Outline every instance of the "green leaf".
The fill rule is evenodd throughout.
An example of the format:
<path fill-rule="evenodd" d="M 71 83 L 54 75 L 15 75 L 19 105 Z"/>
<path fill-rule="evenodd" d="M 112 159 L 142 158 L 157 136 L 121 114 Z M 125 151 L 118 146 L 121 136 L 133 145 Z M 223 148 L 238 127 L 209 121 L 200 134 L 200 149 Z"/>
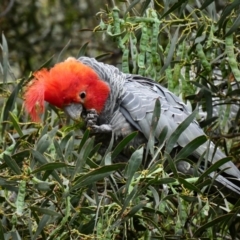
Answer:
<path fill-rule="evenodd" d="M 68 167 L 70 166 L 62 162 L 52 162 L 54 163 L 49 163 L 42 165 L 38 168 L 32 171 L 31 173 L 34 174 L 42 171 L 46 171 L 53 170 L 59 168 Z"/>
<path fill-rule="evenodd" d="M 153 196 L 155 204 L 155 206 L 158 206 L 160 202 L 159 191 L 157 191 L 154 187 L 150 186 L 149 187 L 149 188 Z"/>
<path fill-rule="evenodd" d="M 89 153 L 89 158 L 95 157 L 93 156 L 98 153 L 102 145 L 102 143 L 97 143 L 99 144 L 95 145 L 91 151 L 90 155 Z"/>
<path fill-rule="evenodd" d="M 112 134 L 111 139 L 106 151 L 105 152 L 105 153 L 100 164 L 101 166 L 106 164 L 104 163 L 106 162 L 112 161 L 111 158 L 111 151 L 114 143 L 115 137 L 114 138 L 114 134 L 112 131 Z M 108 158 L 107 160 L 105 159 Z"/>
<path fill-rule="evenodd" d="M 239 0 L 236 0 L 234 1 L 230 4 L 226 6 L 226 7 L 223 11 L 221 15 L 221 17 L 218 22 L 219 28 L 219 33 L 221 32 L 221 28 L 222 28 L 225 21 L 227 20 L 231 13 L 234 8 L 239 7 Z"/>
<path fill-rule="evenodd" d="M 9 58 L 8 46 L 7 41 L 4 35 L 4 33 L 2 33 L 2 53 L 3 57 L 2 55 L 3 59 L 3 80 L 4 86 L 7 82 L 8 70 L 8 56 Z"/>
<path fill-rule="evenodd" d="M 58 157 L 58 159 L 59 157 L 61 161 L 64 162 L 64 158 L 61 147 L 60 146 L 60 145 L 56 139 L 53 139 L 53 142 L 56 153 Z"/>
<path fill-rule="evenodd" d="M 156 140 L 155 141 L 155 136 L 156 128 L 158 124 L 160 117 L 161 111 L 161 107 L 160 100 L 158 99 L 156 99 L 153 114 L 151 123 L 150 132 L 150 133 L 147 145 L 146 152 L 145 163 L 146 161 L 148 156 L 149 150 L 152 156 L 154 155 L 154 148 Z"/>
<path fill-rule="evenodd" d="M 4 122 L 8 120 L 9 112 L 11 112 L 13 109 L 15 105 L 17 96 L 19 91 L 21 88 L 24 81 L 24 79 L 21 79 L 21 80 L 14 89 L 11 94 L 8 98 L 6 102 L 5 106 L 3 110 L 3 114 L 2 121 Z M 3 123 L 2 132 L 1 134 L 3 135 L 6 128 L 6 123 Z"/>
<path fill-rule="evenodd" d="M 77 159 L 75 168 L 71 178 L 73 181 L 74 179 L 78 173 L 81 173 L 84 165 L 85 165 L 86 162 L 88 157 L 92 150 L 94 145 L 94 138 L 89 138 L 85 143 L 81 149 L 80 153 L 78 154 L 77 155 Z"/>
<path fill-rule="evenodd" d="M 101 180 L 106 177 L 107 177 L 115 171 L 116 171 L 125 167 L 127 165 L 124 163 L 117 163 L 119 164 L 114 164 L 100 167 L 91 171 L 88 173 L 76 179 L 76 180 L 73 184 L 72 188 L 70 190 L 72 191 L 78 188 L 82 188 L 86 186 L 90 185 L 97 181 Z"/>
<path fill-rule="evenodd" d="M 82 45 L 80 49 L 78 55 L 77 53 L 77 58 L 80 58 L 81 56 L 85 56 L 87 47 L 88 47 L 89 42 L 86 42 L 86 43 Z"/>
<path fill-rule="evenodd" d="M 221 159 L 216 162 L 212 165 L 205 171 L 201 174 L 198 180 L 198 184 L 200 182 L 211 173 L 215 171 L 219 170 L 220 167 L 224 164 L 232 160 L 232 158 L 231 157 L 227 157 L 222 159 Z"/>
<path fill-rule="evenodd" d="M 178 172 L 174 161 L 169 154 L 165 153 L 165 155 L 169 164 L 169 166 L 175 178 L 178 178 Z"/>
<path fill-rule="evenodd" d="M 194 120 L 197 113 L 197 107 L 183 122 L 179 124 L 179 125 L 176 129 L 171 135 L 168 140 L 166 144 L 165 152 L 168 153 L 170 153 L 177 142 L 179 137 L 183 132 Z"/>
<path fill-rule="evenodd" d="M 213 2 L 215 1 L 213 0 L 206 0 L 202 5 L 200 9 L 202 10 L 206 8 L 208 6 Z"/>
<path fill-rule="evenodd" d="M 5 162 L 11 170 L 15 172 L 16 174 L 21 175 L 22 171 L 21 173 L 21 170 L 15 161 L 16 160 L 14 160 L 8 155 L 5 154 L 4 153 L 3 158 Z"/>
<path fill-rule="evenodd" d="M 65 150 L 67 144 L 69 140 L 73 135 L 73 133 L 75 132 L 71 131 L 69 133 L 62 138 L 60 143 L 60 147 L 62 151 L 63 152 L 64 152 L 64 148 Z M 80 144 L 81 146 L 81 143 Z"/>
<path fill-rule="evenodd" d="M 39 152 L 34 150 L 31 150 L 31 151 L 33 155 L 35 160 L 36 160 L 40 163 L 43 164 L 47 164 L 49 163 L 47 159 Z M 50 170 L 51 175 L 55 178 L 60 185 L 63 185 L 62 182 L 61 178 L 59 176 L 56 171 L 52 170 L 51 172 Z M 34 166 L 29 166 L 32 168 L 35 166 L 32 164 Z"/>
<path fill-rule="evenodd" d="M 71 39 L 70 39 L 61 51 L 58 56 L 58 59 L 57 57 L 56 63 L 63 61 L 61 58 L 63 54 L 64 56 L 64 53 L 67 49 L 69 46 L 71 42 Z"/>
<path fill-rule="evenodd" d="M 135 206 L 130 209 L 130 210 L 124 218 L 125 221 L 132 217 L 141 209 L 145 206 L 146 206 L 146 203 L 148 202 L 144 201 L 142 202 L 141 202 Z"/>
<path fill-rule="evenodd" d="M 184 147 L 180 150 L 180 151 L 175 157 L 176 161 L 178 159 L 182 159 L 186 158 L 192 154 L 195 150 L 207 141 L 207 137 L 205 135 L 201 135 L 203 136 L 200 136 L 194 139 L 190 142 Z"/>
<path fill-rule="evenodd" d="M 19 121 L 16 115 L 15 115 L 11 112 L 9 112 L 9 116 L 13 125 L 15 129 L 21 138 L 23 135 L 24 135 L 19 125 Z"/>
<path fill-rule="evenodd" d="M 129 5 L 124 14 L 125 17 L 126 15 L 126 14 L 134 8 L 134 6 L 140 2 L 140 0 L 135 0 L 131 1 L 130 5 Z"/>
<path fill-rule="evenodd" d="M 29 150 L 24 150 L 24 151 L 16 153 L 16 154 L 11 155 L 11 158 L 15 160 L 17 164 L 22 163 L 20 162 L 24 161 L 25 156 L 26 158 L 29 157 Z M 7 164 L 6 163 L 2 163 L 0 166 L 0 170 L 6 168 L 7 166 Z M 3 152 L 2 156 L 4 154 Z"/>
<path fill-rule="evenodd" d="M 206 178 L 208 179 L 206 179 L 202 182 L 201 182 L 198 180 L 196 184 L 196 186 L 200 189 L 204 188 L 202 187 L 210 186 L 212 183 L 212 179 Z"/>
<path fill-rule="evenodd" d="M 41 233 L 47 224 L 51 216 L 46 214 L 44 214 L 41 219 L 37 226 L 36 232 L 35 233 L 33 237 L 33 240 L 39 239 L 38 237 Z"/>
<path fill-rule="evenodd" d="M 177 181 L 175 178 L 167 177 L 164 178 L 152 179 L 149 181 L 149 184 L 155 185 L 156 184 L 160 185 L 163 184 L 167 184 L 176 183 Z"/>
<path fill-rule="evenodd" d="M 183 3 L 184 3 L 188 0 L 178 0 L 177 2 L 173 4 L 171 8 L 162 15 L 161 18 L 162 19 L 166 16 L 168 15 L 177 9 L 179 9 Z"/>
<path fill-rule="evenodd" d="M 18 192 L 16 191 L 18 191 L 17 182 L 13 181 L 7 181 L 4 179 L 0 177 L 0 185 L 1 187 L 10 191 Z"/>
<path fill-rule="evenodd" d="M 2 225 L 2 221 L 0 221 L 0 239 L 5 239 L 4 236 L 4 230 Z"/>
<path fill-rule="evenodd" d="M 87 130 L 85 131 L 83 136 L 79 145 L 78 152 L 79 154 L 81 150 L 87 140 L 88 140 L 90 132 L 89 129 L 85 129 Z"/>
<path fill-rule="evenodd" d="M 152 0 L 145 0 L 145 1 L 141 3 L 141 7 L 140 14 L 142 16 L 144 14 L 148 7 L 151 1 Z"/>
<path fill-rule="evenodd" d="M 236 19 L 234 21 L 232 25 L 228 31 L 226 32 L 225 37 L 226 37 L 232 34 L 238 30 L 239 30 L 240 22 L 240 15 L 238 15 Z"/>
<path fill-rule="evenodd" d="M 12 230 L 11 232 L 11 236 L 12 240 L 22 240 L 22 237 L 21 239 L 20 235 L 17 230 Z"/>
<path fill-rule="evenodd" d="M 66 146 L 65 151 L 65 155 L 64 153 L 65 157 L 65 161 L 66 161 L 71 158 L 72 154 L 74 150 L 74 146 L 75 140 L 73 135 L 69 140 Z"/>
<path fill-rule="evenodd" d="M 200 194 L 202 194 L 201 190 L 197 187 L 184 179 L 180 177 L 178 179 L 179 183 L 185 185 L 183 186 L 189 190 L 194 191 Z"/>
<path fill-rule="evenodd" d="M 135 138 L 138 133 L 139 132 L 133 132 L 130 134 L 121 141 L 115 148 L 112 153 L 112 159 L 114 159 L 127 145 L 131 140 Z"/>
<path fill-rule="evenodd" d="M 133 177 L 136 172 L 139 171 L 139 168 L 142 162 L 143 154 L 143 147 L 141 147 L 141 148 L 135 151 L 132 155 L 126 167 L 125 174 L 126 179 L 127 179 L 125 187 L 126 191 L 126 194 L 128 194 L 129 184 L 130 186 Z"/>
<path fill-rule="evenodd" d="M 205 224 L 199 227 L 198 228 L 194 233 L 193 236 L 196 237 L 200 237 L 203 232 L 204 231 L 208 228 L 212 227 L 218 224 L 220 224 L 224 222 L 227 222 L 230 218 L 234 216 L 235 215 L 230 213 L 228 214 L 227 214 L 217 217 L 212 220 L 209 221 Z"/>
<path fill-rule="evenodd" d="M 48 134 L 46 134 L 42 136 L 38 141 L 36 145 L 36 150 L 40 153 L 45 153 L 49 146 L 50 146 L 51 142 L 50 143 Z"/>
<path fill-rule="evenodd" d="M 164 74 L 163 73 L 170 65 L 174 54 L 175 48 L 177 44 L 178 37 L 179 31 L 179 27 L 177 27 L 177 29 L 175 31 L 174 35 L 171 39 L 171 42 L 170 47 L 168 53 L 168 54 L 164 63 L 164 66 L 161 68 L 160 73 L 160 74 Z"/>
<path fill-rule="evenodd" d="M 62 215 L 58 213 L 57 212 L 50 209 L 37 207 L 35 206 L 30 206 L 30 209 L 35 212 L 42 214 L 45 214 L 50 216 L 54 216 L 61 217 Z"/>

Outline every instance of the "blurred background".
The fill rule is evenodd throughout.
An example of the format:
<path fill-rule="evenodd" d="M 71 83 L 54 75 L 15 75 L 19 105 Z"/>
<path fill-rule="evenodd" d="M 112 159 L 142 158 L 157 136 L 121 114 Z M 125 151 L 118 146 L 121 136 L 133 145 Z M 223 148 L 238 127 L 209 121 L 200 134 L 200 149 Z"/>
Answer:
<path fill-rule="evenodd" d="M 68 47 L 66 53 L 63 57 L 70 56 L 77 56 L 81 46 L 89 41 L 87 52 L 88 55 L 93 56 L 99 55 L 103 53 L 112 52 L 112 62 L 114 65 L 116 57 L 119 57 L 120 52 L 116 47 L 112 41 L 108 41 L 101 32 L 93 32 L 95 27 L 99 24 L 100 18 L 100 11 L 109 7 L 113 7 L 111 0 L 103 0 L 99 1 L 91 0 L 86 1 L 84 0 L 57 1 L 53 0 L 28 0 L 24 1 L 18 0 L 1 0 L 0 7 L 0 32 L 4 34 L 7 40 L 9 49 L 9 62 L 17 78 L 28 75 L 30 70 L 36 69 L 53 56 L 57 57 L 64 47 Z M 121 4 L 122 8 L 126 4 Z"/>

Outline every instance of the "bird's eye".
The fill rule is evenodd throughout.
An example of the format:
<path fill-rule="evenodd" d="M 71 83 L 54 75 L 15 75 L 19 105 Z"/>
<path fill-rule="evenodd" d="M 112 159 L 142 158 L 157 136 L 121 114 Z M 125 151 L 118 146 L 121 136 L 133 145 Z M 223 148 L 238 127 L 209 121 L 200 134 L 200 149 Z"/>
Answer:
<path fill-rule="evenodd" d="M 81 92 L 79 95 L 81 99 L 84 99 L 86 97 L 86 93 L 85 92 Z"/>

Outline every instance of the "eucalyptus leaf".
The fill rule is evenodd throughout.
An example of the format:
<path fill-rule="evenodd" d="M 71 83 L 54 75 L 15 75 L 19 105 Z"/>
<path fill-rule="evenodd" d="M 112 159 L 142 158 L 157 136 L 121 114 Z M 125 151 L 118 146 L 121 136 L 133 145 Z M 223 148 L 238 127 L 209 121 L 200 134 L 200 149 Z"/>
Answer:
<path fill-rule="evenodd" d="M 138 132 L 134 132 L 130 134 L 121 141 L 115 148 L 112 152 L 112 156 L 113 160 L 125 147 L 127 147 L 128 144 L 137 136 Z"/>
<path fill-rule="evenodd" d="M 22 173 L 21 170 L 15 161 L 8 155 L 4 154 L 3 157 L 3 158 L 5 162 L 12 171 L 19 175 Z"/>
<path fill-rule="evenodd" d="M 141 148 L 135 151 L 132 155 L 129 161 L 128 162 L 127 166 L 125 170 L 125 176 L 127 180 L 125 187 L 126 189 L 126 194 L 128 193 L 128 189 L 130 185 L 135 173 L 140 170 L 139 169 L 139 168 L 142 162 L 143 154 L 143 147 L 141 147 Z"/>
<path fill-rule="evenodd" d="M 165 151 L 166 153 L 170 153 L 177 142 L 177 141 L 179 137 L 182 133 L 194 120 L 197 113 L 197 109 L 195 109 L 184 121 L 179 124 L 177 128 L 171 135 L 168 140 L 166 144 L 166 148 Z"/>
<path fill-rule="evenodd" d="M 117 163 L 119 164 L 108 165 L 106 166 L 102 166 L 89 172 L 78 178 L 76 180 L 73 184 L 71 191 L 81 187 L 82 188 L 86 186 L 90 185 L 96 182 L 97 181 L 101 180 L 113 173 L 115 171 L 124 168 L 126 164 L 122 163 Z"/>
<path fill-rule="evenodd" d="M 194 233 L 193 236 L 197 237 L 201 236 L 201 234 L 204 230 L 217 224 L 222 224 L 223 220 L 225 222 L 230 221 L 228 220 L 234 216 L 234 214 L 230 213 L 228 214 L 226 214 L 216 218 L 199 227 Z"/>
<path fill-rule="evenodd" d="M 56 169 L 65 167 L 69 167 L 70 166 L 66 164 L 61 162 L 56 162 L 52 163 L 49 163 L 41 165 L 41 166 L 33 171 L 32 170 L 32 174 L 33 174 L 43 171 L 47 171 Z"/>
<path fill-rule="evenodd" d="M 89 42 L 86 42 L 86 43 L 82 45 L 80 49 L 78 55 L 77 53 L 77 58 L 78 58 L 85 55 L 87 47 L 88 47 Z"/>

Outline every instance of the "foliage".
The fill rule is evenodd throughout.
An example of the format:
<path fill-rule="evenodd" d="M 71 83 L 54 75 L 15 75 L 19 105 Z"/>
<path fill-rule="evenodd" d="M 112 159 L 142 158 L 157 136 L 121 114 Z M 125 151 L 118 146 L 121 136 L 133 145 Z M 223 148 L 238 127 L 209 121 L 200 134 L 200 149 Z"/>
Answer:
<path fill-rule="evenodd" d="M 204 117 L 203 127 L 208 125 L 209 135 L 216 129 L 214 138 L 219 138 L 223 141 L 227 138 L 239 137 L 238 116 L 238 107 L 239 101 L 238 94 L 239 92 L 237 84 L 232 84 L 236 81 L 240 81 L 240 71 L 238 65 L 239 30 L 238 26 L 239 12 L 237 0 L 230 4 L 221 12 L 217 11 L 216 5 L 214 1 L 198 1 L 194 4 L 191 4 L 187 1 L 164 1 L 164 3 L 148 1 L 147 0 L 138 13 L 134 8 L 135 4 L 140 1 L 134 1 L 120 17 L 119 8 L 115 6 L 112 10 L 107 9 L 105 12 L 98 13 L 103 17 L 99 25 L 96 29 L 101 30 L 116 40 L 119 48 L 123 50 L 122 65 L 123 72 L 137 73 L 141 75 L 150 77 L 163 84 L 166 84 L 169 90 L 182 97 L 185 101 L 200 102 L 200 111 L 199 120 Z M 228 153 L 232 150 L 233 155 L 239 143 L 232 141 L 225 142 Z M 221 116 L 217 119 L 216 120 L 216 116 Z"/>
<path fill-rule="evenodd" d="M 1 127 L 0 180 L 0 198 L 1 204 L 0 239 L 162 239 L 197 238 L 228 239 L 235 236 L 239 231 L 239 212 L 240 200 L 232 204 L 227 201 L 225 192 L 220 188 L 208 188 L 215 184 L 207 176 L 229 159 L 223 159 L 201 174 L 197 174 L 198 162 L 194 167 L 196 172 L 195 176 L 186 176 L 177 171 L 176 164 L 183 159 L 189 162 L 188 156 L 200 145 L 206 141 L 205 137 L 195 139 L 174 156 L 168 154 L 174 146 L 178 137 L 196 115 L 196 109 L 166 142 L 166 128 L 159 137 L 159 144 L 155 147 L 150 136 L 145 152 L 141 146 L 132 153 L 127 162 L 115 162 L 116 158 L 121 158 L 121 152 L 136 134 L 132 133 L 116 146 L 112 147 L 112 141 L 106 151 L 100 154 L 101 145 L 94 143 L 94 139 L 87 130 L 83 133 L 79 129 L 79 124 L 70 122 L 56 109 L 47 108 L 43 118 L 44 124 L 30 122 L 23 112 L 21 98 L 23 87 L 29 79 L 15 80 L 8 61 L 9 55 L 7 40 L 2 34 L 2 60 L 0 70 L 3 77 L 1 92 L 4 106 L 1 116 L 2 123 Z M 124 9 L 121 4 L 97 13 L 101 16 L 100 24 L 94 29 L 112 37 L 119 48 L 123 51 L 122 66 L 124 71 L 144 74 L 152 77 L 163 84 L 167 84 L 170 89 L 185 99 L 200 101 L 202 95 L 206 98 L 199 104 L 205 104 L 209 119 L 211 117 L 213 95 L 231 101 L 238 100 L 228 80 L 226 94 L 222 94 L 221 85 L 215 86 L 214 79 L 216 66 L 222 78 L 233 76 L 238 80 L 237 48 L 238 28 L 238 7 L 235 0 L 222 11 L 217 12 L 214 1 L 183 1 L 147 2 L 133 1 Z M 153 131 L 160 113 L 160 103 L 156 102 L 152 125 Z M 217 120 L 221 131 L 226 117 Z M 229 148 L 238 141 L 226 141 Z M 80 54 L 84 53 L 86 45 L 81 49 Z M 197 86 L 201 90 L 196 94 Z"/>
<path fill-rule="evenodd" d="M 9 61 L 17 77 L 21 77 L 25 75 L 30 71 L 38 69 L 46 59 L 52 58 L 55 63 L 59 53 L 65 45 L 69 51 L 63 53 L 61 60 L 71 56 L 77 56 L 82 43 L 89 42 L 88 54 L 93 56 L 101 53 L 112 52 L 111 61 L 116 64 L 114 60 L 120 56 L 120 51 L 113 51 L 113 44 L 109 41 L 107 45 L 98 33 L 92 34 L 92 31 L 99 21 L 95 15 L 98 10 L 112 0 L 96 1 L 95 0 L 81 1 L 83 0 L 73 1 L 37 0 L 39 1 L 28 0 L 24 1 L 20 0 L 1 0 L 0 9 L 0 33 L 4 32 L 7 39 L 10 51 L 9 56 Z M 9 12 L 4 11 L 9 9 Z"/>

